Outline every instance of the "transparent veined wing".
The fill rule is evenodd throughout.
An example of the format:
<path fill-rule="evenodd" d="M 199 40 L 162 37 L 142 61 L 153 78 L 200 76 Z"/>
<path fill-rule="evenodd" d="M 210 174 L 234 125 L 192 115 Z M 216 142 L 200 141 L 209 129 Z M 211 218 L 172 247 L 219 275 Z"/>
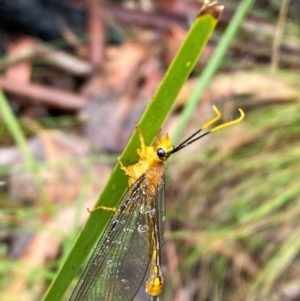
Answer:
<path fill-rule="evenodd" d="M 153 227 L 149 221 L 151 216 L 153 220 L 153 211 L 155 214 L 155 221 L 157 215 L 156 204 L 158 195 L 161 195 L 161 184 L 158 189 L 155 199 L 147 197 L 147 186 L 152 184 L 147 182 L 145 175 L 143 175 L 129 188 L 123 197 L 119 207 L 116 211 L 98 243 L 81 278 L 76 287 L 71 297 L 70 301 L 131 301 L 138 291 L 144 280 L 148 268 L 152 250 L 152 244 L 150 239 L 150 235 Z M 144 210 L 150 206 L 152 211 Z"/>

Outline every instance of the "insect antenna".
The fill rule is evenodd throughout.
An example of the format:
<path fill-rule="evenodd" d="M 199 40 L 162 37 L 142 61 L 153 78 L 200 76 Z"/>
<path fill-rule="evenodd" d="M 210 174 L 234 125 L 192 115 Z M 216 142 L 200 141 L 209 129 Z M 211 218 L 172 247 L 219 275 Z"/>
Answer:
<path fill-rule="evenodd" d="M 238 123 L 243 120 L 245 115 L 242 109 L 238 109 L 240 113 L 240 117 L 236 119 L 219 125 L 208 130 L 207 132 L 200 134 L 202 131 L 208 128 L 217 121 L 221 119 L 221 114 L 217 107 L 213 105 L 213 108 L 216 114 L 216 116 L 214 117 L 206 123 L 198 130 L 185 140 L 173 149 L 170 153 L 171 154 L 172 154 L 191 144 L 212 132 L 214 132 L 221 129 L 234 124 Z"/>

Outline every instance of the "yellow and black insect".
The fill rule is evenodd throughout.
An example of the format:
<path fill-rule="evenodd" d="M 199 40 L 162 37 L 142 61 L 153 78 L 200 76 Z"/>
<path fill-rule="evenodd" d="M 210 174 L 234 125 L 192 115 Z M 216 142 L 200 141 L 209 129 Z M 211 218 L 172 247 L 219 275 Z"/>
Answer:
<path fill-rule="evenodd" d="M 142 284 L 144 282 L 146 292 L 149 296 L 151 301 L 157 301 L 164 287 L 164 281 L 161 268 L 161 255 L 163 240 L 165 213 L 164 178 L 165 162 L 169 156 L 210 133 L 239 122 L 245 117 L 244 112 L 239 108 L 240 115 L 238 119 L 210 128 L 213 124 L 221 118 L 219 110 L 214 106 L 215 116 L 197 131 L 176 147 L 172 146 L 168 133 L 160 139 L 156 138 L 156 146 L 145 146 L 143 135 L 137 125 L 141 146 L 137 151 L 139 162 L 126 168 L 118 158 L 118 162 L 129 178 L 129 187 L 122 199 L 118 208 L 99 207 L 106 210 L 115 210 L 114 215 L 97 245 L 82 276 L 71 297 L 70 301 L 132 301 Z"/>

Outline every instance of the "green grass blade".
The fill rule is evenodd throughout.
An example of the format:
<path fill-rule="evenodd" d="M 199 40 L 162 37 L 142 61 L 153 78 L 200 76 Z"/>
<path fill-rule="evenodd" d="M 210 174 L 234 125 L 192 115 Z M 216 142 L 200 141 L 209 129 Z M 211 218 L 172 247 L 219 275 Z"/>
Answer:
<path fill-rule="evenodd" d="M 183 130 L 187 123 L 190 119 L 202 95 L 209 84 L 211 80 L 219 66 L 222 62 L 225 54 L 228 48 L 236 34 L 242 22 L 254 4 L 255 0 L 243 0 L 240 4 L 226 31 L 224 35 L 221 39 L 213 55 L 207 64 L 203 72 L 199 78 L 199 81 L 189 101 L 185 107 L 181 115 L 179 122 L 175 131 L 172 137 L 173 143 L 176 144 Z"/>
<path fill-rule="evenodd" d="M 3 119 L 6 125 L 14 139 L 22 154 L 23 155 L 28 167 L 31 169 L 33 168 L 35 164 L 35 160 L 27 143 L 25 136 L 22 131 L 21 126 L 18 121 L 18 120 L 11 109 L 11 108 L 5 96 L 1 90 L 0 91 L 0 115 Z"/>
<path fill-rule="evenodd" d="M 139 125 L 145 137 L 145 143 L 151 143 L 161 127 L 163 122 L 167 116 L 182 86 L 186 80 L 194 66 L 202 50 L 206 44 L 217 22 L 218 17 L 221 11 L 216 3 L 214 10 L 210 9 L 202 10 L 189 31 L 184 42 L 165 75 L 157 91 L 141 119 Z M 96 210 L 89 218 L 85 226 L 82 230 L 74 246 L 64 264 L 61 268 L 45 296 L 43 301 L 56 301 L 60 300 L 85 259 L 97 241 L 107 225 L 112 215 L 112 212 L 101 210 Z M 100 204 L 104 206 L 116 207 L 118 204 L 127 187 L 127 179 L 118 164 L 114 169 L 110 178 L 97 203 L 96 206 Z M 137 133 L 135 132 L 129 142 L 122 155 L 122 161 L 125 166 L 137 162 L 137 157 L 136 150 L 139 146 Z"/>
<path fill-rule="evenodd" d="M 25 136 L 22 130 L 22 128 L 17 118 L 14 114 L 5 96 L 0 89 L 0 116 L 3 120 L 15 141 L 23 156 L 25 161 L 25 166 L 19 170 L 26 171 L 31 171 L 33 179 L 42 197 L 40 198 L 45 206 L 43 209 L 49 212 L 51 211 L 49 205 L 49 199 L 45 190 L 40 176 L 39 175 L 39 164 L 36 160 L 28 144 Z M 15 167 L 15 171 L 17 170 Z"/>

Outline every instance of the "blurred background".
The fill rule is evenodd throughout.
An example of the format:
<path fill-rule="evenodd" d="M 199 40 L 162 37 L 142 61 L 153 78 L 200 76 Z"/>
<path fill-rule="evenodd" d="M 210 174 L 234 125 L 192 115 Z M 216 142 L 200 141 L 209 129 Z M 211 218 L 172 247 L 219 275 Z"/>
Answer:
<path fill-rule="evenodd" d="M 66 257 L 88 215 L 86 208 L 93 207 L 134 128 L 158 86 L 162 77 L 184 38 L 202 3 L 195 0 L 113 0 L 109 1 L 51 0 L 1 0 L 0 5 L 0 85 L 2 92 L 0 103 L 0 301 L 23 301 L 40 300 Z M 242 107 L 246 114 L 245 120 L 239 124 L 213 134 L 175 155 L 168 161 L 166 173 L 167 216 L 163 264 L 166 285 L 161 300 L 192 301 L 243 300 L 300 301 L 300 152 L 300 86 L 299 81 L 300 59 L 300 2 L 296 0 L 257 0 L 227 50 L 226 55 L 183 132 L 182 140 L 212 117 L 212 106 L 216 104 L 223 113 L 223 120 L 228 121 L 236 117 L 237 108 Z M 163 129 L 172 135 L 182 112 L 199 82 L 202 71 L 214 54 L 215 49 L 242 1 L 224 0 L 218 2 L 226 7 L 215 31 L 182 91 Z M 141 292 L 135 300 L 146 300 Z M 72 291 L 71 286 L 65 301 Z"/>

